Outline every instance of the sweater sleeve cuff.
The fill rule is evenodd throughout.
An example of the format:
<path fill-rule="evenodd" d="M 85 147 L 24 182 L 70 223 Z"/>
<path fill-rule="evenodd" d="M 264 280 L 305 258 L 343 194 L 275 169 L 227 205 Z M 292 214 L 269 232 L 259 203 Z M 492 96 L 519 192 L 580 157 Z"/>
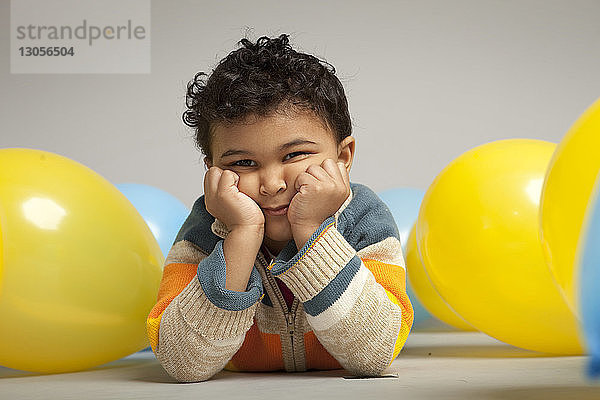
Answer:
<path fill-rule="evenodd" d="M 216 306 L 223 309 L 231 311 L 237 311 L 249 308 L 260 300 L 264 296 L 263 292 L 262 281 L 259 273 L 254 265 L 252 269 L 247 287 L 245 292 L 239 292 L 226 289 L 226 263 L 223 250 L 223 242 L 221 239 L 216 245 L 212 253 L 201 261 L 198 265 L 197 274 L 200 284 L 207 298 Z"/>
<path fill-rule="evenodd" d="M 356 251 L 344 238 L 335 226 L 335 220 L 333 216 L 326 219 L 297 254 L 288 261 L 275 260 L 269 267 L 273 275 L 281 279 L 299 299 L 300 301 L 305 302 L 311 299 L 321 292 L 356 256 Z"/>

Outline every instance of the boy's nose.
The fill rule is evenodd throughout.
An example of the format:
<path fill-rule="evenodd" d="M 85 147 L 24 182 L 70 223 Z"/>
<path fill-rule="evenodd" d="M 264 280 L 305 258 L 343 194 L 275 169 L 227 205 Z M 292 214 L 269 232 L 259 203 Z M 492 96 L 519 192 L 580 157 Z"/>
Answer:
<path fill-rule="evenodd" d="M 260 189 L 260 195 L 272 196 L 278 193 L 285 191 L 287 186 L 285 180 L 281 177 L 272 177 L 261 180 Z"/>

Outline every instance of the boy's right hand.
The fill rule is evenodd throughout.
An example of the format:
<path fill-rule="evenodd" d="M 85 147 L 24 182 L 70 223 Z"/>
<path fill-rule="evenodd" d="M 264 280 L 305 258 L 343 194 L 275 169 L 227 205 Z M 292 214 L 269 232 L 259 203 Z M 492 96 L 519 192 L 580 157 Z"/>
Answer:
<path fill-rule="evenodd" d="M 224 223 L 230 231 L 241 229 L 252 229 L 263 234 L 264 230 L 265 218 L 258 204 L 247 195 L 238 190 L 239 176 L 232 171 L 223 169 L 213 166 L 206 172 L 204 180 L 204 191 L 206 208 L 209 213 Z"/>

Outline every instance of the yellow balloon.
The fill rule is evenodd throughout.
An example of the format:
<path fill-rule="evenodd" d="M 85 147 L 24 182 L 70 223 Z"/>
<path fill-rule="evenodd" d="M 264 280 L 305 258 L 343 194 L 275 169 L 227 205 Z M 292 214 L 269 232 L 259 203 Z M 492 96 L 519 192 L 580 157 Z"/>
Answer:
<path fill-rule="evenodd" d="M 406 257 L 407 275 L 411 286 L 415 294 L 420 302 L 426 309 L 430 313 L 435 317 L 443 322 L 460 330 L 469 331 L 475 331 L 475 329 L 460 317 L 440 296 L 432 285 L 426 273 L 419 256 L 416 239 L 416 223 L 409 233 L 406 245 Z"/>
<path fill-rule="evenodd" d="M 0 218 L 0 297 L 2 294 L 2 290 L 3 286 L 2 281 L 3 283 L 3 249 L 2 236 L 3 238 L 2 231 L 2 221 Z"/>
<path fill-rule="evenodd" d="M 577 244 L 580 237 L 586 209 L 597 177 L 600 170 L 600 98 L 580 117 L 567 133 L 557 148 L 552 158 L 546 175 L 541 198 L 541 240 L 546 260 L 570 307 L 577 314 L 578 307 L 576 292 L 577 272 L 576 268 Z"/>
<path fill-rule="evenodd" d="M 508 139 L 485 144 L 468 151 L 451 162 L 436 178 L 425 194 L 417 221 L 417 244 L 427 273 L 433 285 L 445 301 L 463 318 L 479 330 L 503 342 L 526 349 L 557 354 L 583 354 L 582 346 L 577 329 L 577 322 L 553 281 L 551 274 L 545 263 L 539 236 L 538 214 L 541 191 L 545 172 L 556 145 L 548 142 L 530 139 Z"/>
<path fill-rule="evenodd" d="M 156 299 L 162 271 L 163 256 L 159 246 L 145 222 L 131 203 L 115 186 L 87 167 L 60 155 L 39 150 L 12 148 L 0 150 L 0 225 L 1 229 L 0 278 L 0 365 L 16 369 L 45 373 L 52 373 L 82 370 L 121 358 L 148 346 L 145 330 L 145 320 Z"/>

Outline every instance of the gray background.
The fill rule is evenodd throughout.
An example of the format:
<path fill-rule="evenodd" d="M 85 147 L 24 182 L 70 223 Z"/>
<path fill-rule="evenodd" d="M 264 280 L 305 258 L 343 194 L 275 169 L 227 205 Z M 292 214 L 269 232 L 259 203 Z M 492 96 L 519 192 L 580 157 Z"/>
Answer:
<path fill-rule="evenodd" d="M 454 158 L 473 147 L 495 140 L 510 138 L 531 138 L 559 142 L 572 123 L 600 94 L 600 1 L 301 1 L 152 1 L 151 42 L 151 74 L 10 74 L 10 2 L 1 0 L 0 81 L 0 147 L 36 148 L 61 154 L 92 168 L 113 183 L 135 182 L 152 185 L 175 195 L 189 207 L 202 192 L 203 166 L 191 139 L 192 131 L 182 123 L 186 84 L 197 71 L 210 71 L 245 35 L 252 39 L 289 32 L 292 45 L 300 51 L 311 53 L 333 64 L 347 92 L 358 150 L 350 179 L 369 185 L 377 191 L 405 185 L 426 189 L 438 173 Z"/>

